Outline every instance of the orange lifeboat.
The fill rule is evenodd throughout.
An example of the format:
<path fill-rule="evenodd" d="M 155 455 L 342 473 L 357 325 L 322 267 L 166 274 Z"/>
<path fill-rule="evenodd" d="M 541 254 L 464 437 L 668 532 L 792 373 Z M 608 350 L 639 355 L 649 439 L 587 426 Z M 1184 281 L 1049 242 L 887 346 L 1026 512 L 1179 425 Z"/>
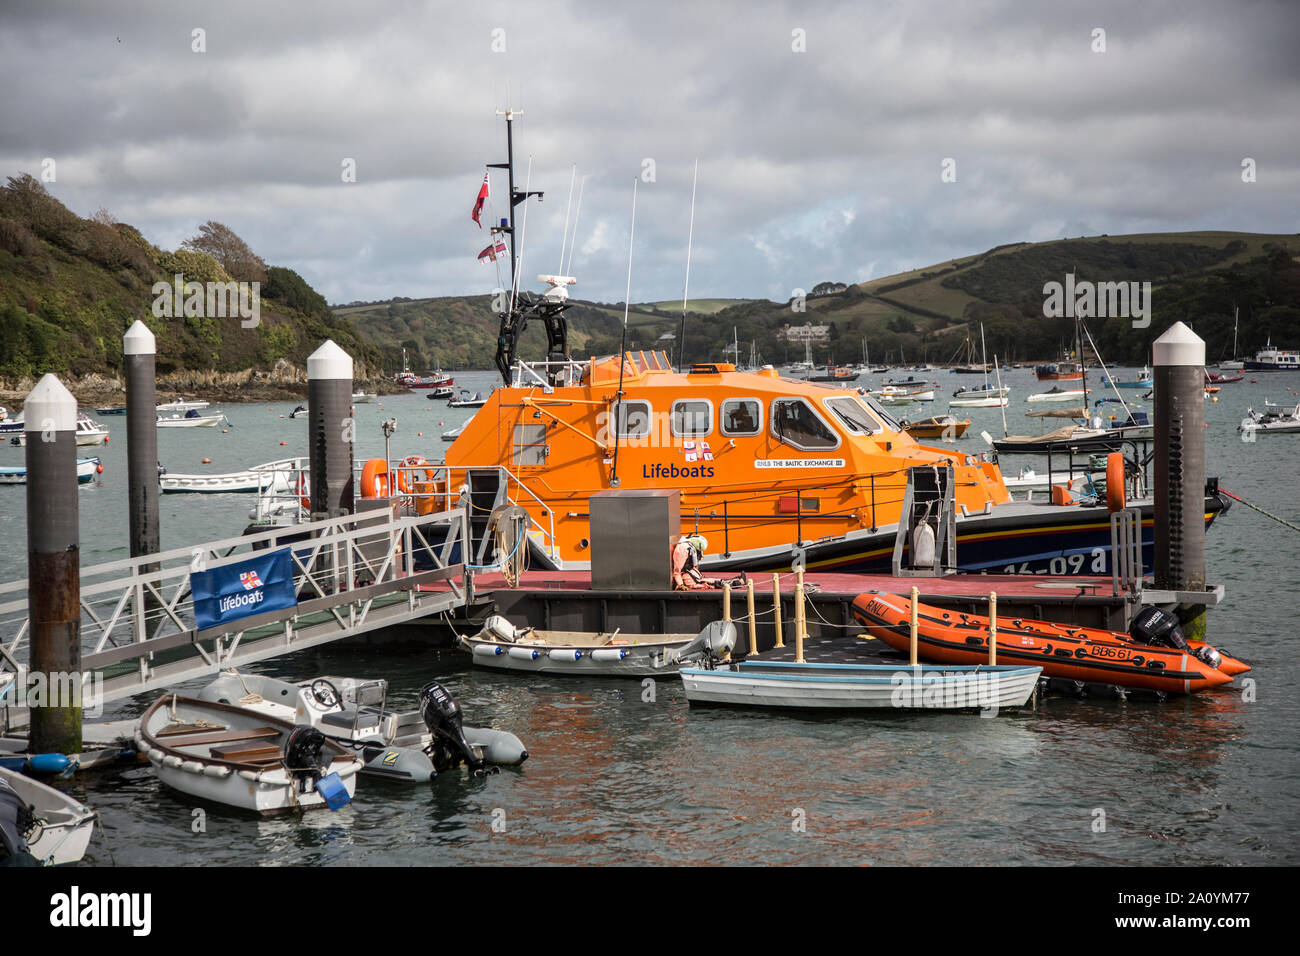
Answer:
<path fill-rule="evenodd" d="M 1230 683 L 1235 675 L 1250 670 L 1248 665 L 1221 653 L 1217 668 L 1182 650 L 1139 643 L 1126 634 L 1107 630 L 1066 626 L 1043 621 L 997 617 L 997 662 L 1041 665 L 1044 676 L 1175 693 L 1189 693 Z M 935 608 L 918 602 L 918 653 L 924 659 L 946 663 L 982 663 L 988 660 L 988 617 Z M 853 615 L 874 636 L 897 650 L 909 650 L 911 603 L 906 596 L 867 591 L 853 601 Z M 1205 646 L 1202 642 L 1188 642 L 1193 651 Z"/>

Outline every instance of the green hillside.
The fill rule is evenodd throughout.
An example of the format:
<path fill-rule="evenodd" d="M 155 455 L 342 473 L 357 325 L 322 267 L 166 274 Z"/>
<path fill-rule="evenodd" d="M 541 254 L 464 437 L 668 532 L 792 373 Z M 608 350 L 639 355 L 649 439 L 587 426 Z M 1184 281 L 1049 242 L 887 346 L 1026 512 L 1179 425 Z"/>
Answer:
<path fill-rule="evenodd" d="M 77 377 L 93 372 L 119 372 L 122 366 L 121 337 L 134 320 L 143 319 L 157 337 L 159 374 L 203 370 L 233 372 L 255 367 L 267 369 L 283 358 L 298 365 L 326 338 L 332 338 L 356 359 L 358 380 L 379 369 L 379 351 L 360 340 L 350 321 L 336 317 L 323 299 L 293 270 L 264 264 L 231 232 L 213 233 L 211 244 L 196 236 L 195 246 L 210 245 L 226 258 L 224 265 L 209 253 L 191 247 L 170 251 L 155 247 L 130 225 L 114 221 L 104 210 L 85 220 L 67 209 L 32 176 L 10 177 L 0 194 L 0 383 L 11 383 L 49 371 Z M 176 272 L 198 282 L 260 281 L 260 325 L 244 329 L 240 317 L 154 317 L 155 282 L 171 282 Z"/>
<path fill-rule="evenodd" d="M 955 360 L 968 335 L 977 342 L 982 321 L 989 352 L 1006 361 L 1052 360 L 1073 336 L 1072 320 L 1043 317 L 1043 285 L 1073 272 L 1078 280 L 1152 282 L 1153 315 L 1149 329 L 1135 330 L 1128 319 L 1093 320 L 1088 324 L 1108 361 L 1141 363 L 1148 357 L 1151 340 L 1174 320 L 1189 321 L 1206 340 L 1212 361 L 1231 352 L 1233 308 L 1240 310 L 1240 352 L 1252 351 L 1270 336 L 1277 343 L 1300 346 L 1300 237 L 1229 232 L 1194 232 L 1097 237 L 1015 244 L 856 285 L 818 281 L 805 301 L 701 299 L 692 302 L 686 322 L 686 361 L 720 360 L 735 335 L 747 360 L 752 341 L 764 363 L 803 359 L 805 348 L 782 335 L 785 325 L 827 324 L 830 344 L 813 348 L 816 360 L 859 361 L 865 340 L 873 361 L 946 363 Z M 405 344 L 412 367 L 491 367 L 498 325 L 487 296 L 388 301 L 337 308 L 336 313 L 355 321 L 365 340 L 383 348 L 385 364 L 397 368 Z M 569 313 L 572 352 L 578 357 L 612 351 L 618 347 L 623 305 L 577 301 Z M 676 342 L 659 336 L 681 332 L 681 302 L 634 303 L 629 310 L 629 347 L 669 347 L 676 357 Z M 541 329 L 528 329 L 521 349 L 526 358 L 539 358 L 544 344 Z"/>

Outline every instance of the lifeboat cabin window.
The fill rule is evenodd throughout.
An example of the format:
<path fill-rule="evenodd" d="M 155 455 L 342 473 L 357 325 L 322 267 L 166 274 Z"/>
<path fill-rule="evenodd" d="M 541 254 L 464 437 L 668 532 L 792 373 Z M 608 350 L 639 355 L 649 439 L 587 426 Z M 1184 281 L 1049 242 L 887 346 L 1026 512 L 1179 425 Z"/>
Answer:
<path fill-rule="evenodd" d="M 650 403 L 643 401 L 621 401 L 617 405 L 618 438 L 638 438 L 647 436 L 650 432 L 651 412 Z"/>
<path fill-rule="evenodd" d="M 726 399 L 721 406 L 721 433 L 726 436 L 751 436 L 760 434 L 762 430 L 762 414 L 761 405 L 757 399 Z"/>
<path fill-rule="evenodd" d="M 773 400 L 771 407 L 771 429 L 773 434 L 784 443 L 803 451 L 821 451 L 836 448 L 840 442 L 837 435 L 807 400 L 800 398 L 782 398 Z"/>
<path fill-rule="evenodd" d="M 672 406 L 672 434 L 678 437 L 691 437 L 709 435 L 712 430 L 712 405 L 708 400 L 690 399 L 682 399 L 674 402 Z"/>
<path fill-rule="evenodd" d="M 826 400 L 825 404 L 842 426 L 852 435 L 870 435 L 880 430 L 880 426 L 854 398 L 846 396 Z"/>

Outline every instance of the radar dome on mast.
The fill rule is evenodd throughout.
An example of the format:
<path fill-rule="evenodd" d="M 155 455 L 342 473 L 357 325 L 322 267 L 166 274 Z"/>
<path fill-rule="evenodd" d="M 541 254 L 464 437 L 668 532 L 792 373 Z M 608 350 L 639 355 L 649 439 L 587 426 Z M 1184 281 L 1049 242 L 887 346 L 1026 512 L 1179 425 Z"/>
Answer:
<path fill-rule="evenodd" d="M 567 286 L 575 285 L 577 281 L 574 277 L 551 275 L 538 275 L 537 279 L 550 287 L 542 294 L 544 299 L 555 302 L 568 300 Z"/>

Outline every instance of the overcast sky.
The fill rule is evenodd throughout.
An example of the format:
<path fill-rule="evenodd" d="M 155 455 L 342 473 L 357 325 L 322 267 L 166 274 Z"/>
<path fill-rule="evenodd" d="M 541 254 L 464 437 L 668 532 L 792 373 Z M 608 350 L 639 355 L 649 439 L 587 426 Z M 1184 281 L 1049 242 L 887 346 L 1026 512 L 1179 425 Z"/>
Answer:
<path fill-rule="evenodd" d="M 469 219 L 485 163 L 505 161 L 505 125 L 493 112 L 509 102 L 525 112 L 514 128 L 520 180 L 532 156 L 532 187 L 546 190 L 544 203 L 528 205 L 524 277 L 558 270 L 572 165 L 586 178 L 572 269 L 580 297 L 621 302 L 625 291 L 633 179 L 638 185 L 631 300 L 682 297 L 694 161 L 700 161 L 690 288 L 694 296 L 786 297 L 821 280 L 861 281 L 1016 241 L 1088 234 L 1216 229 L 1296 234 L 1300 225 L 1300 3 L 1190 0 L 1065 3 L 983 2 L 802 3 L 742 2 L 386 2 L 60 3 L 5 0 L 0 10 L 0 175 L 41 174 L 43 159 L 56 161 L 50 191 L 82 216 L 102 207 L 172 249 L 210 218 L 229 224 L 269 263 L 294 267 L 331 301 L 490 292 L 495 270 L 474 257 L 489 240 Z M 493 173 L 495 211 L 504 214 L 505 175 Z M 1257 182 L 1242 182 L 1244 158 L 1255 160 Z M 356 183 L 341 181 L 344 160 L 355 160 Z M 956 182 L 940 181 L 948 158 L 955 160 Z M 207 52 L 194 52 L 198 28 Z"/>

